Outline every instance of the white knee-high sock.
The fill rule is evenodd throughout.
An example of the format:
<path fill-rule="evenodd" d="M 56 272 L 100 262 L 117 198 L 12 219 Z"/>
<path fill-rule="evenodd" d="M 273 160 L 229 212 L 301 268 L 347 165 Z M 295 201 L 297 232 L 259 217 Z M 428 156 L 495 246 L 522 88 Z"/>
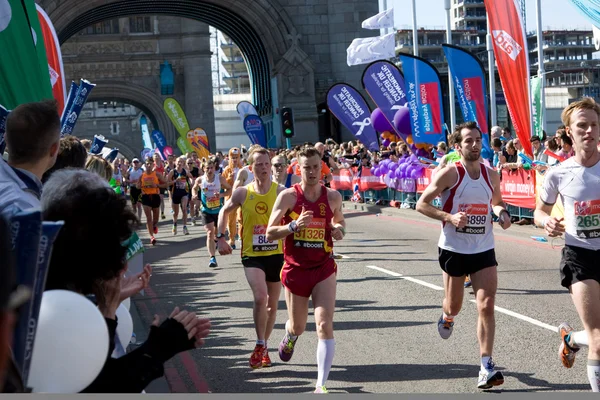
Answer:
<path fill-rule="evenodd" d="M 583 346 L 588 347 L 588 335 L 587 333 L 584 329 L 583 331 L 571 332 L 570 337 L 570 345 L 574 345 L 574 347 L 579 347 Z"/>
<path fill-rule="evenodd" d="M 600 382 L 600 360 L 588 360 L 588 364 L 587 368 L 588 378 L 593 392 L 599 392 Z"/>
<path fill-rule="evenodd" d="M 316 387 L 324 386 L 329 374 L 333 361 L 335 350 L 335 339 L 320 339 L 318 344 L 317 353 L 318 375 Z"/>

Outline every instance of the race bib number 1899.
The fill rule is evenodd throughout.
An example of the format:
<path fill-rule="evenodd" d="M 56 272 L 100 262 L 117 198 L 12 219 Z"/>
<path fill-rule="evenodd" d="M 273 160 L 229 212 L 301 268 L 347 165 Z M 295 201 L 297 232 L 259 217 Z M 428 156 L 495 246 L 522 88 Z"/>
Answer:
<path fill-rule="evenodd" d="M 486 230 L 486 227 L 489 215 L 489 208 L 487 204 L 460 204 L 458 211 L 467 213 L 467 223 L 465 227 L 461 228 L 456 228 L 456 232 L 468 234 L 485 234 Z"/>

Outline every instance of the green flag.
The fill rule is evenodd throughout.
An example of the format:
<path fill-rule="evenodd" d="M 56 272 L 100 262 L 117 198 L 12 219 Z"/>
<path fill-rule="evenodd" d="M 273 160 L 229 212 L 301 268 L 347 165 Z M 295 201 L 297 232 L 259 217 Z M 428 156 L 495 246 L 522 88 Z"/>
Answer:
<path fill-rule="evenodd" d="M 538 136 L 541 139 L 543 136 L 543 112 L 541 100 L 542 93 L 542 89 L 541 85 L 542 83 L 541 79 L 538 75 L 537 77 L 531 77 L 532 106 L 533 128 L 534 135 Z"/>
<path fill-rule="evenodd" d="M 53 99 L 53 96 L 43 38 L 36 10 L 34 0 L 0 0 L 0 47 L 1 51 L 0 62 L 0 103 L 8 109 L 12 109 L 20 104 L 47 99 Z"/>

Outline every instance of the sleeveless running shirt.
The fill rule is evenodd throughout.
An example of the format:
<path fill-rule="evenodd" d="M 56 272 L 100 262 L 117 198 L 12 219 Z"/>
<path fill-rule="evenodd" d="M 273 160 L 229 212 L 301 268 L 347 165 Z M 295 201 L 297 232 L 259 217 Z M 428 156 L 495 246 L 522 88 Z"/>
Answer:
<path fill-rule="evenodd" d="M 243 185 L 245 186 L 247 185 L 254 180 L 254 175 L 250 170 L 249 166 L 246 166 L 241 169 L 248 171 L 247 172 L 247 177 Z"/>
<path fill-rule="evenodd" d="M 565 245 L 575 246 L 593 250 L 600 250 L 600 162 L 589 168 L 584 167 L 577 163 L 574 158 L 570 158 L 557 166 L 550 169 L 546 175 L 539 199 L 548 204 L 555 204 L 559 195 L 564 206 L 565 230 Z"/>
<path fill-rule="evenodd" d="M 180 174 L 175 168 L 173 171 L 173 177 L 175 190 L 189 192 L 189 187 L 187 178 L 187 173 L 185 169 L 184 168 Z"/>
<path fill-rule="evenodd" d="M 283 250 L 281 241 L 268 241 L 266 238 L 266 231 L 273 206 L 277 198 L 277 190 L 279 185 L 275 182 L 272 182 L 269 192 L 263 195 L 257 193 L 253 183 L 246 186 L 247 192 L 246 197 L 240 208 L 241 212 L 242 226 L 240 235 L 242 239 L 242 257 L 258 257 L 282 254 Z"/>
<path fill-rule="evenodd" d="M 480 177 L 475 180 L 471 179 L 464 165 L 460 161 L 453 164 L 458 174 L 458 179 L 455 185 L 441 194 L 443 211 L 452 214 L 465 211 L 467 215 L 467 225 L 463 228 L 458 228 L 448 222 L 443 222 L 438 246 L 443 249 L 463 254 L 474 254 L 484 252 L 494 248 L 493 223 L 491 217 L 491 203 L 493 192 L 493 187 L 486 167 L 480 162 Z"/>
<path fill-rule="evenodd" d="M 223 200 L 220 196 L 221 190 L 220 174 L 215 173 L 214 178 L 212 182 L 208 182 L 208 179 L 206 175 L 201 178 L 202 182 L 200 186 L 201 197 L 202 212 L 209 214 L 218 214 L 223 204 Z"/>
<path fill-rule="evenodd" d="M 297 220 L 301 214 L 303 205 L 306 211 L 313 211 L 313 218 L 311 223 L 304 229 L 286 237 L 284 243 L 284 258 L 286 263 L 290 266 L 306 269 L 318 267 L 326 263 L 328 259 L 332 258 L 333 252 L 333 243 L 331 233 L 332 229 L 331 225 L 331 221 L 333 217 L 333 212 L 328 201 L 326 186 L 321 185 L 321 194 L 317 201 L 313 203 L 307 201 L 299 183 L 292 186 L 296 192 L 297 198 L 296 203 L 292 210 L 284 218 L 284 224 L 288 224 L 293 220 Z"/>
<path fill-rule="evenodd" d="M 137 182 L 143 174 L 145 172 L 140 168 L 136 170 L 132 168 L 129 173 L 129 180 Z M 136 184 L 132 184 L 132 186 L 136 187 Z"/>
<path fill-rule="evenodd" d="M 141 178 L 142 182 L 142 193 L 147 195 L 158 194 L 160 190 L 158 187 L 152 187 L 152 185 L 158 185 L 160 183 L 155 171 L 154 171 L 149 174 L 143 173 Z"/>

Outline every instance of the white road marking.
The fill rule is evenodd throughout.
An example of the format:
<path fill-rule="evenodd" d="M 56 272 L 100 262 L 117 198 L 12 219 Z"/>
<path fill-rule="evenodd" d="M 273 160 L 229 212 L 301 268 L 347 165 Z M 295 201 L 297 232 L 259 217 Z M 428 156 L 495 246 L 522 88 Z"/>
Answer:
<path fill-rule="evenodd" d="M 375 266 L 367 266 L 367 268 L 368 268 L 382 272 L 395 277 L 399 277 L 399 278 L 413 282 L 430 288 L 438 291 L 445 290 L 441 287 L 415 278 L 404 276 L 401 274 L 382 268 Z"/>
<path fill-rule="evenodd" d="M 402 275 L 398 273 L 391 271 L 375 266 L 365 266 L 368 268 L 382 272 L 392 276 L 398 277 L 402 277 Z"/>
<path fill-rule="evenodd" d="M 512 311 L 495 305 L 495 310 L 499 312 L 530 323 L 539 327 L 547 329 L 556 333 L 558 332 L 558 327 L 550 325 L 532 318 Z M 374 270 L 396 277 L 419 284 L 420 285 L 439 291 L 444 290 L 442 287 L 417 279 L 411 277 L 403 276 L 402 274 L 379 267 L 371 265 L 365 267 Z M 476 300 L 468 300 L 471 302 L 476 304 Z"/>
<path fill-rule="evenodd" d="M 495 310 L 499 312 L 516 318 L 530 323 L 543 328 L 547 329 L 556 333 L 558 333 L 558 327 L 547 324 L 529 317 L 512 311 L 495 305 Z M 473 303 L 476 303 L 476 300 L 469 300 Z"/>

